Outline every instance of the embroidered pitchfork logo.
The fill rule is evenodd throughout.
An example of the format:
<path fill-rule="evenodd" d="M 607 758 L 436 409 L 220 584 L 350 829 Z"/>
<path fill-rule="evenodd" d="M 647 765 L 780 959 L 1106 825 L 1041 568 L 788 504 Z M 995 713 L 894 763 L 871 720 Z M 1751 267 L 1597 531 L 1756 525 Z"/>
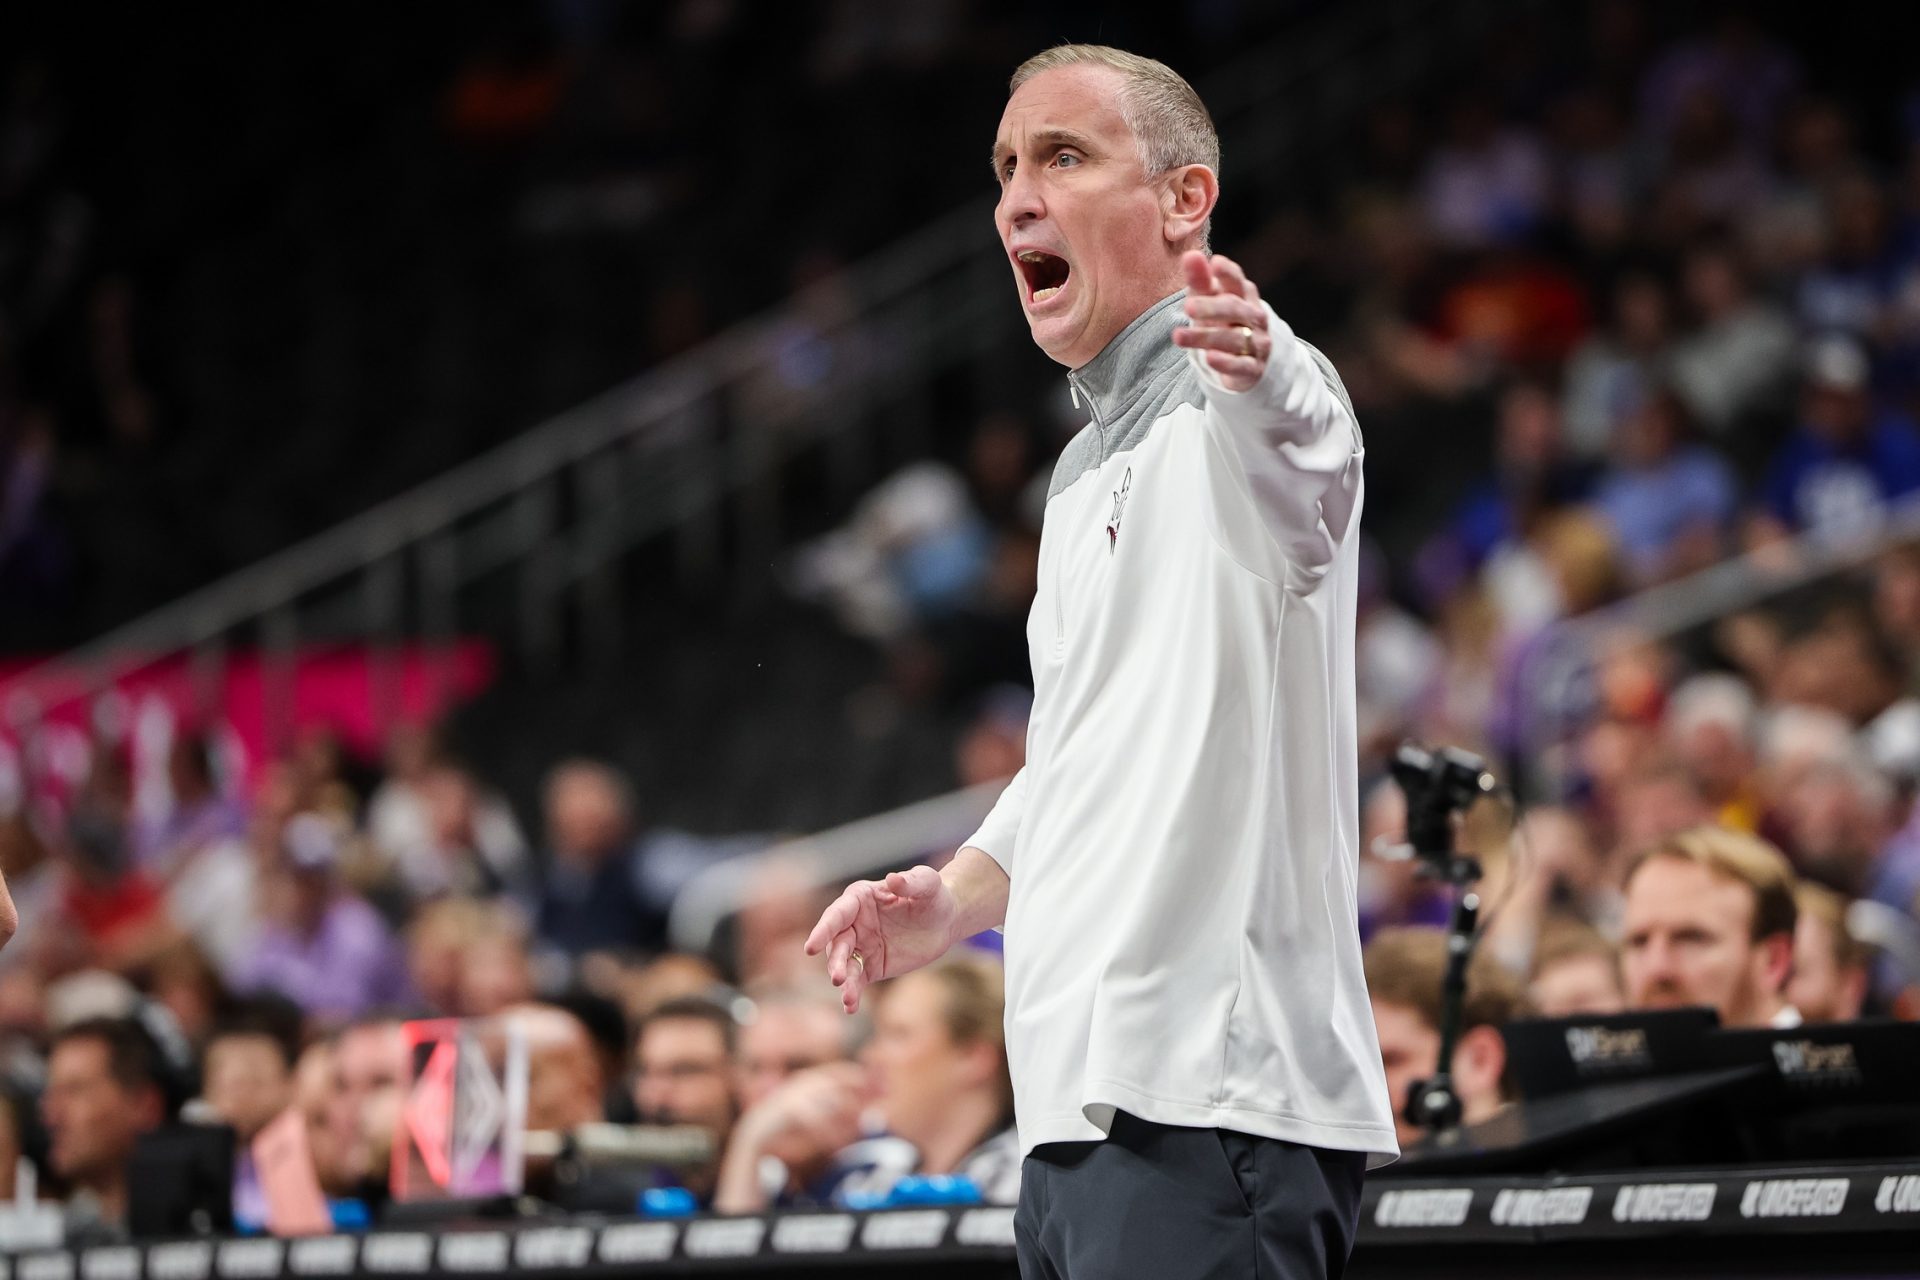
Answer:
<path fill-rule="evenodd" d="M 1124 475 L 1121 487 L 1113 492 L 1114 507 L 1107 529 L 1110 542 L 1110 554 L 1116 549 L 1118 532 L 1130 490 L 1132 469 L 1128 468 Z"/>

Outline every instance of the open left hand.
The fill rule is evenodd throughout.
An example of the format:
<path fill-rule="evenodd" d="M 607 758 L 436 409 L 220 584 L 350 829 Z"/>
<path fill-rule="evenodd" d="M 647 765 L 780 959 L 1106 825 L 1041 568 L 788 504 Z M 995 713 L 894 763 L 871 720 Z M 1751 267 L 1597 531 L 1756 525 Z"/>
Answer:
<path fill-rule="evenodd" d="M 1273 347 L 1257 289 L 1237 263 L 1222 255 L 1209 256 L 1199 251 L 1188 251 L 1181 260 L 1189 291 L 1183 306 L 1191 324 L 1173 331 L 1175 345 L 1205 351 L 1205 360 L 1229 391 L 1247 392 L 1260 381 Z"/>

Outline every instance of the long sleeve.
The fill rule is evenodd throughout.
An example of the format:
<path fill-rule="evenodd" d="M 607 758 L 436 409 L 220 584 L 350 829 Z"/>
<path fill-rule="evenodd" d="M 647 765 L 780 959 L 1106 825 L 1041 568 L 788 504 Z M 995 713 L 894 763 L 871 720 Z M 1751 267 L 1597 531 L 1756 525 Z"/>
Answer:
<path fill-rule="evenodd" d="M 1024 766 L 1010 781 L 978 830 L 962 843 L 962 847 L 975 847 L 988 854 L 1012 879 L 1015 843 L 1024 812 L 1028 772 Z"/>
<path fill-rule="evenodd" d="M 1197 349 L 1188 354 L 1206 390 L 1205 421 L 1219 458 L 1238 475 L 1272 546 L 1294 572 L 1316 579 L 1330 563 L 1359 507 L 1363 444 L 1351 407 L 1336 373 L 1325 357 L 1296 337 L 1285 321 L 1266 307 L 1272 351 L 1261 381 L 1245 392 L 1228 391 Z M 1222 537 L 1237 555 L 1253 552 L 1237 522 L 1222 520 Z"/>

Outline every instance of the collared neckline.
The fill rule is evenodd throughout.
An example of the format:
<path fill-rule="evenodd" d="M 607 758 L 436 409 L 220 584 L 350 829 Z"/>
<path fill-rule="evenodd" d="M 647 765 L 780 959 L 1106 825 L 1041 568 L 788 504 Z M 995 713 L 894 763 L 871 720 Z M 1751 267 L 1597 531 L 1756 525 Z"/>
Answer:
<path fill-rule="evenodd" d="M 1093 359 L 1067 375 L 1076 399 L 1085 401 L 1098 427 L 1117 419 L 1134 399 L 1160 375 L 1184 361 L 1186 352 L 1172 343 L 1170 335 L 1183 316 L 1180 305 L 1187 292 L 1183 287 L 1148 307 L 1108 343 Z"/>

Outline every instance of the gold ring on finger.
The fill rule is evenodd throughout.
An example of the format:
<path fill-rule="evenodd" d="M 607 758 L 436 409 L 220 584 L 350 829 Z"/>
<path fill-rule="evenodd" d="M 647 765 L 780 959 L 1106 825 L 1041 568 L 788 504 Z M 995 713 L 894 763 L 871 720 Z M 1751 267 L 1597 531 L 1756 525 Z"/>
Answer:
<path fill-rule="evenodd" d="M 866 966 L 864 957 L 859 949 L 854 949 L 851 953 L 851 958 L 853 962 L 857 964 L 864 974 Z"/>
<path fill-rule="evenodd" d="M 1243 357 L 1251 357 L 1253 353 L 1253 331 L 1250 326 L 1240 325 L 1235 327 L 1241 336 L 1241 347 L 1239 354 Z"/>

